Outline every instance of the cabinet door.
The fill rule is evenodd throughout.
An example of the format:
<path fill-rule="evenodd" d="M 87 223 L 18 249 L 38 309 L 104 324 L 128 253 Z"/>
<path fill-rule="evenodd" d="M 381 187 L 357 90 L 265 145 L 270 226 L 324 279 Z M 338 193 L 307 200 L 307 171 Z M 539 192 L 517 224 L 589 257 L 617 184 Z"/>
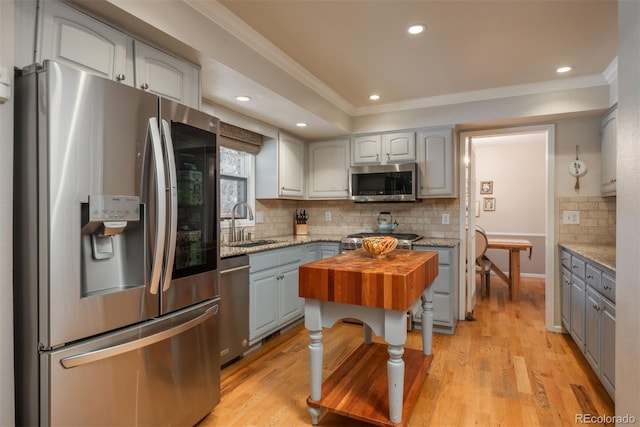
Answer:
<path fill-rule="evenodd" d="M 455 157 L 456 152 L 451 129 L 446 130 L 428 131 L 420 131 L 418 142 L 419 186 L 419 196 L 424 198 L 435 197 L 457 197 Z"/>
<path fill-rule="evenodd" d="M 279 142 L 278 165 L 278 172 L 280 189 L 278 195 L 286 197 L 304 197 L 304 143 L 293 137 L 281 134 Z"/>
<path fill-rule="evenodd" d="M 585 357 L 597 374 L 600 370 L 600 362 L 601 358 L 600 354 L 601 340 L 601 297 L 592 289 L 588 287 L 585 314 Z"/>
<path fill-rule="evenodd" d="M 617 168 L 616 164 L 617 148 L 617 133 L 616 126 L 617 110 L 613 110 L 604 117 L 602 122 L 601 159 L 601 186 L 602 195 L 611 196 L 616 194 L 616 184 Z"/>
<path fill-rule="evenodd" d="M 353 138 L 352 147 L 352 165 L 371 164 L 379 164 L 382 160 L 380 156 L 382 149 L 382 140 L 380 135 L 370 135 L 366 136 L 357 136 Z"/>
<path fill-rule="evenodd" d="M 563 326 L 565 327 L 567 331 L 570 331 L 570 315 L 571 279 L 571 275 L 568 271 L 563 268 L 562 270 L 561 307 L 561 318 Z"/>
<path fill-rule="evenodd" d="M 54 1 L 44 1 L 40 3 L 42 10 L 42 26 L 37 40 L 36 53 L 36 61 L 41 62 L 47 58 L 113 80 L 119 80 L 133 86 L 133 76 L 125 76 L 127 36 L 119 31 L 96 20 L 74 9 Z"/>
<path fill-rule="evenodd" d="M 605 299 L 602 299 L 602 337 L 601 342 L 602 346 L 601 353 L 601 380 L 612 398 L 614 398 L 615 382 L 615 339 L 616 319 L 615 306 Z"/>
<path fill-rule="evenodd" d="M 136 40 L 133 41 L 134 49 L 135 79 L 136 87 L 156 94 L 196 109 L 200 109 L 199 68 Z"/>
<path fill-rule="evenodd" d="M 309 144 L 309 178 L 308 197 L 322 199 L 344 199 L 348 198 L 348 168 L 349 138 L 332 141 L 315 142 Z"/>
<path fill-rule="evenodd" d="M 415 161 L 415 132 L 402 132 L 404 133 L 383 134 L 383 142 L 384 152 L 383 154 L 385 163 L 394 163 Z"/>
<path fill-rule="evenodd" d="M 281 325 L 302 317 L 304 310 L 304 299 L 298 296 L 299 280 L 299 264 L 291 264 L 281 269 L 277 277 L 279 282 L 280 294 L 280 308 L 279 319 Z"/>
<path fill-rule="evenodd" d="M 277 272 L 271 271 L 257 274 L 252 274 L 250 278 L 250 330 L 249 339 L 251 341 L 276 329 L 279 324 L 278 286 L 279 282 L 276 277 Z"/>
<path fill-rule="evenodd" d="M 584 325 L 586 296 L 585 285 L 583 281 L 574 275 L 572 275 L 572 282 L 570 302 L 570 332 L 574 340 L 583 353 L 585 351 L 584 338 Z"/>

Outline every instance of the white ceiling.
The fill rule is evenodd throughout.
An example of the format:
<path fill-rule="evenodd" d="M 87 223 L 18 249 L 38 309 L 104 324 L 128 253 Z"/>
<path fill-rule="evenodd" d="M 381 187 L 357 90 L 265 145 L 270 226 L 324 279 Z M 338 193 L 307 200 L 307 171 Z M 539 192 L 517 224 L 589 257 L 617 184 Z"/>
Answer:
<path fill-rule="evenodd" d="M 173 26 L 171 37 L 163 46 L 202 65 L 202 98 L 310 139 L 350 133 L 350 118 L 368 114 L 486 99 L 518 93 L 537 93 L 551 86 L 559 89 L 602 85 L 608 78 L 608 68 L 617 55 L 617 2 L 613 0 L 226 0 L 187 0 L 162 4 L 166 15 L 175 14 L 175 23 L 160 15 L 159 11 L 145 12 L 140 3 L 108 0 L 101 2 L 125 9 L 131 15 L 119 21 L 116 13 L 109 16 L 130 31 L 145 35 L 140 23 L 133 24 L 131 18 L 148 13 L 160 16 L 154 27 Z M 186 28 L 178 14 L 190 6 L 191 19 L 184 21 L 195 26 L 195 16 L 209 28 Z M 411 36 L 406 33 L 407 25 L 423 22 L 427 27 L 421 35 Z M 561 65 L 573 65 L 573 72 L 560 75 L 554 70 Z M 98 1 L 75 1 L 85 7 L 98 9 Z M 240 103 L 234 99 L 236 95 L 251 95 L 252 102 Z M 295 122 L 308 122 L 306 129 L 296 129 Z M 377 92 L 382 98 L 374 102 L 367 98 Z M 202 34 L 202 39 L 194 38 L 189 32 Z"/>

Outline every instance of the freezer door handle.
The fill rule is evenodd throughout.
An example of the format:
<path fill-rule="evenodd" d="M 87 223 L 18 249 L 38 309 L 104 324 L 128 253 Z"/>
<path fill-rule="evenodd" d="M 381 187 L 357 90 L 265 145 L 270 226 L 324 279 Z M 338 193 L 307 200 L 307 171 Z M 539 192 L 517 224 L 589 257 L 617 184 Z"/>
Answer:
<path fill-rule="evenodd" d="M 168 246 L 166 256 L 166 261 L 165 276 L 163 282 L 163 292 L 167 291 L 170 286 L 175 256 L 177 225 L 178 208 L 176 166 L 170 127 L 167 121 L 162 118 L 162 134 L 165 144 L 167 163 L 167 167 L 169 178 L 169 189 L 170 204 L 168 238 Z"/>
<path fill-rule="evenodd" d="M 152 147 L 155 170 L 156 170 L 156 192 L 157 208 L 155 209 L 157 217 L 156 228 L 156 238 L 154 250 L 151 276 L 150 289 L 150 294 L 157 294 L 160 283 L 160 279 L 162 271 L 162 265 L 166 228 L 166 213 L 164 208 L 166 205 L 165 183 L 166 183 L 162 153 L 161 141 L 157 119 L 153 117 L 149 119 L 148 128 L 148 136 L 150 136 Z"/>
<path fill-rule="evenodd" d="M 176 326 L 153 335 L 148 336 L 140 339 L 109 347 L 67 357 L 61 360 L 61 364 L 68 369 L 84 365 L 101 360 L 113 357 L 128 352 L 142 348 L 173 337 L 182 333 L 202 323 L 211 317 L 217 315 L 219 304 L 208 309 L 203 313 L 192 319 Z"/>

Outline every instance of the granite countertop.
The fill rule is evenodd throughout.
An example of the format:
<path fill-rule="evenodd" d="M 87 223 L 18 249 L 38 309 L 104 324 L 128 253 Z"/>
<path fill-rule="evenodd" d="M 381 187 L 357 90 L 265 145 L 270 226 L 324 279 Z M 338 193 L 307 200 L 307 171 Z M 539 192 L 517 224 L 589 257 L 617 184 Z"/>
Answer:
<path fill-rule="evenodd" d="M 266 237 L 255 240 L 275 240 L 279 242 L 246 248 L 229 246 L 222 244 L 220 248 L 220 252 L 221 258 L 225 258 L 239 255 L 256 253 L 264 251 L 306 244 L 308 243 L 325 242 L 339 243 L 345 235 L 287 235 L 283 236 Z M 414 246 L 447 247 L 454 247 L 458 245 L 460 241 L 459 239 L 425 237 L 414 243 Z"/>
<path fill-rule="evenodd" d="M 559 243 L 560 246 L 574 253 L 590 260 L 614 272 L 616 271 L 616 247 L 613 245 L 589 244 L 575 243 Z"/>
<path fill-rule="evenodd" d="M 451 248 L 455 247 L 460 243 L 460 239 L 446 238 L 423 237 L 423 238 L 413 243 L 413 246 L 434 247 L 446 247 Z"/>

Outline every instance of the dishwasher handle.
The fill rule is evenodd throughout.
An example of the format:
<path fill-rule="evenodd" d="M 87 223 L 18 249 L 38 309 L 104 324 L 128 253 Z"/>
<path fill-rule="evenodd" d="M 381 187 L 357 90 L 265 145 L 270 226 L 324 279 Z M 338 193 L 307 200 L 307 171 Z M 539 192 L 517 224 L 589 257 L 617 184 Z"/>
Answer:
<path fill-rule="evenodd" d="M 222 275 L 225 274 L 229 274 L 235 272 L 244 270 L 248 270 L 250 267 L 250 265 L 244 265 L 242 266 L 236 267 L 228 269 L 223 270 L 219 273 Z"/>

